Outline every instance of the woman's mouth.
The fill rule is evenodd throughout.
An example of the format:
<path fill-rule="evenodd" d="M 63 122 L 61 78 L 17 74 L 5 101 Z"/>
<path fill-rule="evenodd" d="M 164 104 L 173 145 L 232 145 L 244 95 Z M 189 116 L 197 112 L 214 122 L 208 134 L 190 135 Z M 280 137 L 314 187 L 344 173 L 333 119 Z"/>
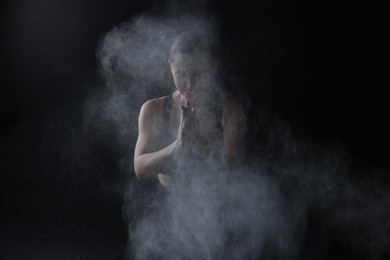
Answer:
<path fill-rule="evenodd" d="M 192 94 L 190 90 L 186 89 L 185 88 L 184 92 L 187 99 L 190 100 L 192 99 Z"/>

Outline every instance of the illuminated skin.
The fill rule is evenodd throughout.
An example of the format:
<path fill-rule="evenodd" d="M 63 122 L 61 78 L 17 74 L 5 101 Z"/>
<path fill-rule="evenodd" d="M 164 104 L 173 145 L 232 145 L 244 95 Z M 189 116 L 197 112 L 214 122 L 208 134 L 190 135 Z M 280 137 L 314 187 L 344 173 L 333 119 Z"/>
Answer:
<path fill-rule="evenodd" d="M 181 96 L 181 104 L 184 105 L 187 100 L 193 107 L 201 106 L 205 106 L 212 102 L 211 97 L 211 88 L 208 83 L 210 75 L 214 70 L 213 62 L 210 61 L 206 55 L 191 55 L 179 53 L 175 55 L 174 60 L 168 60 L 174 83 Z"/>
<path fill-rule="evenodd" d="M 187 155 L 205 158 L 211 154 L 218 153 L 212 140 L 217 132 L 216 117 L 214 110 L 213 97 L 209 81 L 209 76 L 214 70 L 214 63 L 205 55 L 200 55 L 176 53 L 172 60 L 168 61 L 173 80 L 176 90 L 173 95 L 173 104 L 170 116 L 169 127 L 169 135 L 173 137 L 174 142 L 158 151 L 158 146 L 161 136 L 159 129 L 163 129 L 163 115 L 164 97 L 147 101 L 142 107 L 139 116 L 139 133 L 135 149 L 134 160 L 134 165 L 136 176 L 140 180 L 157 176 L 161 184 L 166 187 L 170 186 L 173 181 L 169 174 L 172 170 L 172 166 L 179 156 Z M 225 101 L 223 105 L 223 113 L 222 118 L 224 157 L 228 158 L 230 170 L 239 169 L 243 164 L 245 157 L 245 143 L 246 121 L 244 111 L 238 103 Z M 215 163 L 224 163 L 220 161 Z"/>

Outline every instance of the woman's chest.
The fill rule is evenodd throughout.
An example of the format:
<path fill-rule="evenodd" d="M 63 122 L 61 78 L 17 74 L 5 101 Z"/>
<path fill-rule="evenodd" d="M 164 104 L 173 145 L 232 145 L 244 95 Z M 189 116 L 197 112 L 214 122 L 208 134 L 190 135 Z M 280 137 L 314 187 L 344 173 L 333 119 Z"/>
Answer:
<path fill-rule="evenodd" d="M 218 132 L 218 119 L 216 114 L 213 110 L 206 108 L 196 108 L 194 119 L 197 120 L 193 127 L 198 127 L 199 131 L 201 135 L 206 141 L 210 142 L 215 139 Z M 175 138 L 177 135 L 180 124 L 181 118 L 181 111 L 173 110 L 170 117 L 169 128 L 170 135 Z"/>

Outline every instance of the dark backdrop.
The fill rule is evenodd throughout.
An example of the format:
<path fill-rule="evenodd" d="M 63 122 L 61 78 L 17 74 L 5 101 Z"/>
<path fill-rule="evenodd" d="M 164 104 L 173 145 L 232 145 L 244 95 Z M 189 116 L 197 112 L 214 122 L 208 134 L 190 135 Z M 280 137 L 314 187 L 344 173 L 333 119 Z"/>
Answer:
<path fill-rule="evenodd" d="M 91 138 L 88 158 L 66 157 L 64 161 L 55 150 L 66 148 L 68 142 L 81 142 L 79 138 L 66 138 L 47 133 L 48 118 L 54 111 L 64 111 L 64 117 L 56 121 L 56 129 L 67 129 L 81 122 L 83 101 L 97 87 L 102 89 L 104 84 L 97 72 L 96 48 L 99 39 L 114 26 L 135 15 L 145 12 L 160 14 L 167 5 L 164 1 L 96 1 L 88 0 L 24 1 L 6 1 L 1 8 L 0 47 L 1 88 L 0 101 L 1 131 L 0 141 L 1 189 L 5 203 L 2 237 L 2 249 L 7 257 L 29 258 L 58 256 L 71 259 L 83 256 L 88 259 L 119 259 L 123 256 L 127 235 L 127 227 L 122 217 L 122 191 L 127 180 L 133 179 L 117 168 L 124 151 L 115 151 L 115 145 Z M 384 69 L 389 57 L 384 40 L 386 32 L 385 13 L 381 6 L 334 1 L 279 1 L 210 1 L 209 10 L 220 22 L 220 32 L 230 59 L 236 61 L 230 66 L 240 78 L 241 86 L 249 97 L 252 105 L 249 110 L 250 119 L 256 122 L 257 112 L 266 107 L 289 124 L 297 138 L 318 142 L 333 140 L 341 144 L 361 167 L 377 170 L 387 179 L 390 136 L 389 102 L 384 90 L 389 86 Z M 89 168 L 85 169 L 82 159 L 89 160 Z M 102 188 L 101 182 L 118 188 Z M 178 10 L 184 12 L 192 9 L 183 7 Z M 59 178 L 57 172 L 68 171 Z"/>

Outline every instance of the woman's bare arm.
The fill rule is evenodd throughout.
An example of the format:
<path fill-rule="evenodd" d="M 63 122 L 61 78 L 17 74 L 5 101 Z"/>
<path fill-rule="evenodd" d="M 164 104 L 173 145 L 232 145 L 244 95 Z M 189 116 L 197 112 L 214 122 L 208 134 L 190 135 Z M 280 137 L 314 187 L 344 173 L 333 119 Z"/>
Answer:
<path fill-rule="evenodd" d="M 188 117 L 183 117 L 183 113 L 179 129 L 179 133 L 177 139 L 169 145 L 161 150 L 157 150 L 157 146 L 159 142 L 161 128 L 159 118 L 162 105 L 161 100 L 152 100 L 147 102 L 142 106 L 139 117 L 139 133 L 135 150 L 134 159 L 134 167 L 137 178 L 141 180 L 145 178 L 158 177 L 162 185 L 169 183 L 170 177 L 161 173 L 169 173 L 178 154 L 184 153 L 187 149 L 183 147 L 183 143 L 188 145 L 190 141 L 186 140 L 189 136 L 183 139 L 183 133 L 188 133 L 192 127 L 186 119 L 191 119 Z M 224 134 L 224 144 L 225 160 L 230 171 L 239 171 L 244 164 L 245 156 L 245 145 L 246 119 L 244 111 L 238 103 L 231 102 L 227 102 L 224 106 L 223 124 Z"/>
<path fill-rule="evenodd" d="M 158 173 L 166 172 L 173 161 L 173 157 L 176 146 L 176 141 L 161 150 L 157 150 L 157 146 L 160 140 L 160 125 L 158 116 L 161 114 L 161 100 L 151 100 L 144 104 L 141 109 L 138 122 L 139 132 L 134 155 L 134 167 L 136 175 L 139 180 L 146 178 L 157 177 Z"/>
<path fill-rule="evenodd" d="M 235 102 L 226 102 L 224 105 L 223 119 L 225 160 L 227 162 L 227 166 L 230 171 L 236 172 L 240 172 L 245 163 L 246 151 L 246 132 L 247 128 L 246 123 L 246 118 L 244 110 L 240 104 Z"/>

